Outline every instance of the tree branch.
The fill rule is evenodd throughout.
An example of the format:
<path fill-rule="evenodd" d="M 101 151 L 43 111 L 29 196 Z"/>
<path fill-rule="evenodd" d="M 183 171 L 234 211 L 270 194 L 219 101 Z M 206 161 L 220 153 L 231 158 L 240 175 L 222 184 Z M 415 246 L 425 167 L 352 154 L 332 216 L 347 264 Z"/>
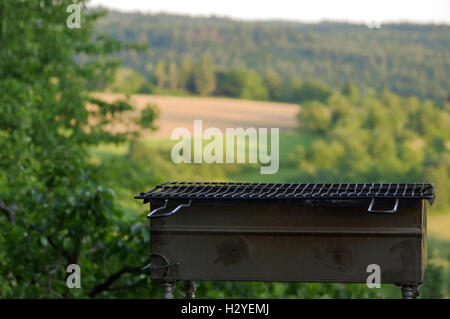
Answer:
<path fill-rule="evenodd" d="M 6 205 L 1 198 L 0 201 L 0 209 L 5 215 L 11 224 L 15 225 L 15 216 L 16 216 L 15 212 L 16 208 L 17 208 L 15 203 L 11 204 L 10 206 L 6 206 Z"/>
<path fill-rule="evenodd" d="M 92 298 L 96 296 L 98 294 L 106 290 L 110 290 L 111 288 L 110 287 L 112 283 L 113 283 L 120 278 L 123 274 L 128 273 L 136 273 L 140 271 L 142 267 L 135 267 L 125 266 L 120 270 L 108 277 L 106 279 L 104 282 L 93 287 L 93 288 L 88 294 L 89 297 Z"/>
<path fill-rule="evenodd" d="M 112 291 L 121 290 L 130 289 L 138 286 L 147 280 L 144 278 L 132 284 L 128 285 L 117 286 L 111 287 L 107 290 Z"/>

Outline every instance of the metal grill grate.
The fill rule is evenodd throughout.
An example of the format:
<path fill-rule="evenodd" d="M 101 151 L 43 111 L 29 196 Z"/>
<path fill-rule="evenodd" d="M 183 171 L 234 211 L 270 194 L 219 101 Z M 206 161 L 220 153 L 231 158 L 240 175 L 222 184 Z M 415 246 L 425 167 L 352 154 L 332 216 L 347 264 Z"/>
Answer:
<path fill-rule="evenodd" d="M 292 183 L 288 184 L 276 183 L 236 183 L 214 182 L 168 182 L 157 186 L 150 191 L 136 196 L 137 199 L 351 199 L 360 198 L 364 199 L 379 198 L 416 199 L 427 199 L 432 201 L 434 197 L 433 185 L 428 183 L 411 183 L 407 184 L 385 183 L 371 183 L 349 184 L 340 183 L 332 184 L 320 184 L 314 183 L 302 184 Z"/>

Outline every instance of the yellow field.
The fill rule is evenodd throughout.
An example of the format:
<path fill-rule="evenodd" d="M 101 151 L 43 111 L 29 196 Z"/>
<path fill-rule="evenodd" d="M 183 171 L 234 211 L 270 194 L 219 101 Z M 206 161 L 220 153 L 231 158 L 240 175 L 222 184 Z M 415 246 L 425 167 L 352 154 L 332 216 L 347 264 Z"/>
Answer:
<path fill-rule="evenodd" d="M 143 108 L 147 103 L 157 104 L 160 111 L 160 118 L 157 124 L 159 127 L 158 131 L 151 133 L 151 137 L 170 137 L 172 130 L 178 127 L 184 127 L 193 132 L 193 120 L 203 120 L 203 129 L 210 127 L 216 127 L 223 130 L 228 127 L 238 128 L 239 127 L 246 128 L 251 127 L 260 128 L 280 128 L 280 130 L 294 130 L 297 126 L 297 121 L 296 116 L 300 109 L 299 105 L 284 103 L 259 101 L 243 100 L 227 98 L 197 97 L 184 97 L 152 95 L 133 95 L 130 99 L 130 104 L 138 108 Z M 100 93 L 94 95 L 106 101 L 111 102 L 124 96 L 120 94 Z"/>

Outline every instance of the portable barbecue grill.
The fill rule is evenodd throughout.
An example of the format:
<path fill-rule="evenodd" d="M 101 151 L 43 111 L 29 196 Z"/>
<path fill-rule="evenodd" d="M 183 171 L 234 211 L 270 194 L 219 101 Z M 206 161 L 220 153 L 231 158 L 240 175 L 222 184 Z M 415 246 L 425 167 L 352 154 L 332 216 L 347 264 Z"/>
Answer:
<path fill-rule="evenodd" d="M 248 183 L 181 182 L 167 182 L 135 197 L 151 204 L 150 218 L 151 252 L 149 267 L 152 279 L 164 282 L 164 298 L 173 298 L 174 282 L 184 280 L 187 298 L 194 298 L 195 286 L 194 281 L 255 281 L 365 283 L 369 275 L 368 266 L 374 264 L 379 266 L 381 271 L 381 283 L 391 283 L 402 287 L 403 298 L 414 298 L 418 296 L 417 286 L 422 283 L 426 262 L 426 199 L 432 204 L 434 197 L 433 185 L 425 183 L 403 184 L 386 183 L 382 184 L 298 184 Z"/>

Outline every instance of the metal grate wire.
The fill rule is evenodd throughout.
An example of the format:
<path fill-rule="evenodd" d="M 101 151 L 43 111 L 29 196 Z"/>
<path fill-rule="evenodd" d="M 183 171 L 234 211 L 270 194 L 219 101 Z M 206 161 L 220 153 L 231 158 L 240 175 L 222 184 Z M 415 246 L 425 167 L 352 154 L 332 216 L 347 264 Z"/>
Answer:
<path fill-rule="evenodd" d="M 389 198 L 422 199 L 434 200 L 434 192 L 433 185 L 428 183 L 355 183 L 351 184 L 341 183 L 331 184 L 309 183 L 304 184 L 292 183 L 245 183 L 223 182 L 167 182 L 157 186 L 153 189 L 149 191 L 136 196 L 137 199 L 317 199 L 321 199 Z"/>

